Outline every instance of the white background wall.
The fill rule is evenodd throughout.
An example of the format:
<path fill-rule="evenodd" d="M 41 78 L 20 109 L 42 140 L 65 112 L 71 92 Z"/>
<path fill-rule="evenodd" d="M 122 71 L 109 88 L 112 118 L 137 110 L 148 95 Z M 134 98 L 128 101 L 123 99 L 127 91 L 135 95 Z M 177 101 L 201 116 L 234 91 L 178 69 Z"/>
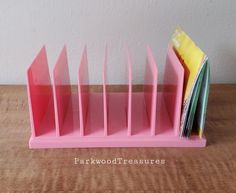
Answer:
<path fill-rule="evenodd" d="M 68 50 L 69 62 L 72 82 L 76 83 L 77 70 L 83 46 L 87 43 L 90 75 L 90 82 L 94 84 L 101 83 L 101 73 L 105 44 L 107 44 L 109 49 L 109 54 L 108 63 L 109 83 L 124 83 L 125 79 L 125 65 L 126 63 L 125 46 L 129 45 L 132 55 L 134 72 L 134 83 L 142 83 L 145 57 L 146 53 L 146 45 L 149 44 L 153 50 L 159 69 L 159 79 L 161 81 L 164 67 L 166 48 L 171 34 L 178 23 L 185 30 L 208 55 L 211 62 L 212 82 L 217 83 L 236 83 L 236 0 L 76 0 L 42 0 L 36 1 L 28 0 L 6 0 L 4 1 L 0 0 L 0 84 L 26 84 L 26 69 L 36 55 L 40 48 L 45 44 L 48 52 L 49 65 L 51 70 L 62 47 L 66 43 Z"/>

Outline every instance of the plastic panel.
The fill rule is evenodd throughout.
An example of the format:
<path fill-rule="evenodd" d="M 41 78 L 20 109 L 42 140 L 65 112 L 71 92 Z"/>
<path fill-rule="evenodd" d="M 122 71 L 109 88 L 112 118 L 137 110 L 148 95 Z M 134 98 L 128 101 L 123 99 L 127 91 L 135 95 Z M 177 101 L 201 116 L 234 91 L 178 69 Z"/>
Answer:
<path fill-rule="evenodd" d="M 106 86 L 107 82 L 107 73 L 106 75 L 107 67 L 107 48 L 106 46 L 105 53 L 103 68 L 103 105 L 104 121 L 104 135 L 107 136 L 108 134 L 108 108 L 107 101 L 108 99 Z"/>
<path fill-rule="evenodd" d="M 52 87 L 49 72 L 45 47 L 43 47 L 27 71 L 27 77 L 28 85 L 27 83 L 28 96 L 30 116 L 31 122 L 32 136 L 49 135 L 55 135 L 55 126 L 54 113 L 53 98 Z"/>
<path fill-rule="evenodd" d="M 184 75 L 184 70 L 174 51 L 171 46 L 169 46 L 167 52 L 166 64 L 165 68 L 164 81 L 164 88 L 163 92 L 165 104 L 171 121 L 175 132 L 175 135 L 179 135 L 180 117 L 181 113 L 182 95 L 183 91 Z"/>
<path fill-rule="evenodd" d="M 80 127 L 80 135 L 83 136 L 85 132 L 85 128 L 87 119 L 87 115 L 89 103 L 89 82 L 88 71 L 87 52 L 87 48 L 85 47 L 83 52 L 79 68 L 78 75 L 78 87 L 79 103 Z"/>
<path fill-rule="evenodd" d="M 73 132 L 78 129 L 79 125 L 79 116 L 78 105 L 73 105 L 72 98 L 71 83 L 70 85 L 69 69 L 68 65 L 66 47 L 64 47 L 54 67 L 53 74 L 53 78 L 54 82 L 53 86 L 54 96 L 55 117 L 56 125 L 56 132 L 57 136 L 64 135 Z M 78 119 L 77 121 L 75 120 Z"/>
<path fill-rule="evenodd" d="M 156 110 L 157 92 L 157 66 L 154 59 L 151 49 L 148 46 L 147 51 L 147 55 L 146 68 L 145 77 L 144 90 L 146 109 L 150 126 L 151 130 L 151 135 L 153 136 L 155 135 L 156 121 Z"/>

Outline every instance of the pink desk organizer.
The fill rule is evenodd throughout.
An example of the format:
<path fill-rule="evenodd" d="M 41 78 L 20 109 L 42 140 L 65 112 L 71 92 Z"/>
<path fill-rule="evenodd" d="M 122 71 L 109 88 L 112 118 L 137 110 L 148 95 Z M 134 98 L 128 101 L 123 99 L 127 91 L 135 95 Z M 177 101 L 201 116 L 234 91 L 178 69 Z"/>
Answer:
<path fill-rule="evenodd" d="M 106 88 L 107 86 L 106 76 L 107 54 L 106 49 L 103 67 L 103 91 L 100 93 L 93 93 L 89 91 L 89 83 L 87 57 L 86 47 L 83 52 L 78 72 L 78 94 L 73 94 L 71 90 L 67 58 L 66 48 L 64 47 L 54 67 L 53 74 L 53 83 L 51 83 L 45 47 L 44 46 L 27 71 L 28 82 L 27 86 L 32 135 L 29 142 L 29 148 L 55 148 L 110 147 L 203 147 L 207 144 L 205 138 L 200 139 L 197 135 L 193 136 L 188 139 L 179 137 L 179 131 L 182 97 L 184 75 L 184 71 L 182 66 L 171 47 L 168 47 L 164 79 L 164 88 L 162 92 L 157 92 L 157 78 L 158 70 L 151 49 L 147 47 L 147 53 L 145 79 L 143 92 L 132 92 L 132 64 L 129 52 L 127 54 L 127 63 L 128 75 L 127 92 L 118 93 L 108 92 Z"/>

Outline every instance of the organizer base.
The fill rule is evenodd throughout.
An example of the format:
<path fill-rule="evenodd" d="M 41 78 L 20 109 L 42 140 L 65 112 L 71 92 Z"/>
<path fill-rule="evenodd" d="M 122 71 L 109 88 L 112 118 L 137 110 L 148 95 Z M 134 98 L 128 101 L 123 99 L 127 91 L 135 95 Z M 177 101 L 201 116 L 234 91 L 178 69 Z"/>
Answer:
<path fill-rule="evenodd" d="M 192 136 L 191 139 L 182 139 L 176 136 L 173 136 L 174 133 L 167 133 L 163 135 L 140 137 L 126 137 L 119 138 L 107 137 L 81 137 L 83 138 L 77 137 L 67 137 L 63 136 L 59 138 L 55 137 L 40 139 L 36 137 L 30 139 L 29 144 L 30 148 L 87 148 L 110 147 L 206 147 L 206 139 L 204 138 L 201 139 L 197 136 Z"/>
<path fill-rule="evenodd" d="M 76 95 L 73 95 L 72 100 L 72 107 L 69 107 L 64 122 L 63 128 L 60 136 L 56 136 L 54 127 L 53 129 L 50 123 L 45 131 L 38 136 L 30 138 L 29 145 L 30 148 L 87 148 L 95 147 L 93 148 L 102 147 L 202 147 L 206 146 L 206 138 L 200 138 L 197 136 L 192 136 L 188 139 L 179 137 L 175 135 L 172 125 L 163 100 L 163 96 L 161 92 L 158 92 L 157 97 L 157 117 L 158 117 L 156 125 L 156 135 L 152 136 L 151 134 L 143 98 L 144 97 L 143 93 L 133 93 L 132 96 L 132 113 L 132 136 L 127 136 L 126 115 L 125 111 L 126 109 L 126 103 L 127 93 L 109 93 L 108 98 L 108 136 L 104 136 L 103 119 L 101 108 L 103 107 L 102 93 L 90 93 L 90 102 L 87 123 L 84 136 L 80 135 L 79 125 L 78 99 Z M 48 116 L 53 114 L 48 113 L 44 120 L 48 123 Z M 42 122 L 42 128 L 46 123 Z"/>

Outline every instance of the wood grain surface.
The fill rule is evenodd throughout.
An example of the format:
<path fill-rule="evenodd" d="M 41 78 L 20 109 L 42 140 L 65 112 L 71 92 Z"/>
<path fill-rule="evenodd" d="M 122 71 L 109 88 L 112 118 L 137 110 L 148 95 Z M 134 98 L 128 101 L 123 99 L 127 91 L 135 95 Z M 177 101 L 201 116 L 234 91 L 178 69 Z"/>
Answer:
<path fill-rule="evenodd" d="M 105 148 L 83 149 L 56 149 L 30 150 L 28 147 L 28 142 L 30 135 L 30 128 L 26 87 L 24 86 L 0 86 L 0 192 L 113 192 L 236 192 L 236 85 L 212 85 L 211 87 L 207 117 L 205 134 L 209 143 L 206 148 Z M 93 158 L 98 159 L 112 159 L 120 157 L 126 159 L 161 159 L 165 160 L 165 164 L 159 165 L 88 165 L 74 164 L 74 158 L 87 159 Z M 119 87 L 110 87 L 111 90 L 119 90 Z M 95 85 L 91 90 L 100 90 Z"/>

